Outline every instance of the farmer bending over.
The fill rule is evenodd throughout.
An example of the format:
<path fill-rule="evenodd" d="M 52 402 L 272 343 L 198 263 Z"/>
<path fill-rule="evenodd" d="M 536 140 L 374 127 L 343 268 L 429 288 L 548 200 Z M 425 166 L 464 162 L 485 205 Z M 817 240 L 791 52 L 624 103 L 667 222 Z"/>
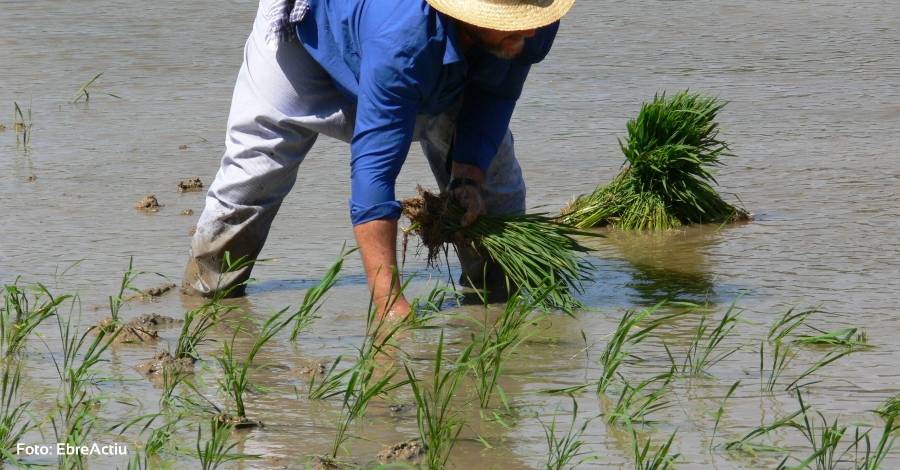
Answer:
<path fill-rule="evenodd" d="M 525 187 L 508 124 L 530 67 L 547 56 L 562 18 L 575 0 L 262 0 L 245 51 L 228 118 L 226 149 L 197 226 L 183 282 L 186 293 L 211 295 L 214 289 L 236 287 L 232 293 L 241 294 L 253 265 L 221 275 L 223 254 L 255 260 L 261 250 L 279 206 L 294 184 L 301 163 L 320 133 L 350 143 L 351 158 L 350 216 L 371 292 L 381 313 L 405 317 L 411 307 L 398 291 L 396 241 L 401 206 L 395 199 L 395 182 L 413 140 L 419 141 L 441 190 L 447 190 L 466 210 L 462 223 L 470 224 L 481 214 L 503 215 L 525 212 Z M 483 283 L 484 261 L 469 249 L 458 249 L 464 277 Z M 391 313 L 383 310 L 393 302 Z"/>

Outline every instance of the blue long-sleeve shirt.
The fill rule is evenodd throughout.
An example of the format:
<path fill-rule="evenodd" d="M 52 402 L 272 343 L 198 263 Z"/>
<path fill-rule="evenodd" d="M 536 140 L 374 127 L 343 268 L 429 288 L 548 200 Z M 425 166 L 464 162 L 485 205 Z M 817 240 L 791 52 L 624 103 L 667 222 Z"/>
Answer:
<path fill-rule="evenodd" d="M 331 76 L 339 89 L 357 102 L 355 129 L 351 144 L 351 186 L 350 213 L 354 226 L 376 219 L 399 219 L 401 208 L 395 197 L 394 185 L 411 144 L 417 114 L 440 114 L 462 97 L 462 106 L 458 116 L 452 159 L 457 162 L 477 165 L 486 172 L 505 135 L 516 101 L 519 97 L 531 65 L 542 60 L 549 51 L 558 29 L 558 23 L 539 29 L 534 37 L 526 39 L 524 51 L 513 60 L 503 60 L 481 50 L 473 50 L 463 55 L 454 21 L 430 7 L 425 0 L 310 0 L 307 15 L 296 27 L 297 37 L 311 55 Z"/>

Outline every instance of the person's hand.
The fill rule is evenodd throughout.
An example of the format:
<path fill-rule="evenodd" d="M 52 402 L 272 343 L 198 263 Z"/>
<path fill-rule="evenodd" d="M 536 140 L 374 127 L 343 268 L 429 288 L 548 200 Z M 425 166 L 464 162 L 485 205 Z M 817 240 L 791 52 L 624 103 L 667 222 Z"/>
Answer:
<path fill-rule="evenodd" d="M 474 165 L 463 164 L 454 162 L 453 164 L 451 180 L 448 189 L 450 195 L 465 211 L 460 222 L 463 227 L 469 226 L 476 221 L 479 216 L 486 213 L 486 206 L 482 196 L 482 187 L 484 180 L 484 174 L 480 168 Z"/>

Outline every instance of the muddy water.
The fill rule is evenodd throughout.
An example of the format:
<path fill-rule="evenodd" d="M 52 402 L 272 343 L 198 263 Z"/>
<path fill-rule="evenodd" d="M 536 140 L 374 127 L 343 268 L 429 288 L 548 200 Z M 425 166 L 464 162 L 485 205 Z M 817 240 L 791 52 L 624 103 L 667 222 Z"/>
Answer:
<path fill-rule="evenodd" d="M 900 289 L 900 166 L 896 154 L 900 144 L 900 13 L 892 2 L 607 2 L 580 1 L 573 9 L 547 62 L 534 70 L 512 125 L 530 189 L 529 207 L 553 211 L 574 195 L 613 177 L 621 161 L 615 141 L 643 101 L 661 89 L 693 88 L 730 100 L 722 116 L 723 134 L 738 156 L 719 172 L 719 183 L 757 215 L 753 224 L 642 236 L 614 233 L 595 244 L 596 279 L 582 297 L 588 308 L 573 320 L 557 314 L 534 329 L 535 336 L 510 359 L 502 384 L 518 414 L 502 424 L 484 421 L 460 393 L 467 425 L 450 461 L 459 468 L 541 468 L 547 453 L 541 421 L 568 420 L 571 402 L 539 392 L 597 379 L 599 352 L 623 311 L 671 297 L 708 302 L 721 313 L 735 299 L 745 310 L 738 334 L 726 341 L 743 349 L 711 370 L 711 378 L 675 381 L 670 406 L 645 433 L 658 441 L 677 429 L 674 447 L 682 454 L 681 468 L 773 468 L 779 457 L 731 455 L 720 444 L 798 407 L 795 396 L 760 394 L 757 349 L 770 321 L 789 306 L 820 306 L 825 312 L 813 318 L 818 328 L 865 327 L 874 349 L 843 358 L 817 374 L 805 397 L 817 409 L 848 424 L 881 425 L 869 411 L 900 389 L 897 300 Z M 218 163 L 231 89 L 255 7 L 254 2 L 43 2 L 2 0 L 0 8 L 0 120 L 8 129 L 0 135 L 0 281 L 43 282 L 55 292 L 78 292 L 82 325 L 107 315 L 102 306 L 133 255 L 137 269 L 179 279 L 192 225 L 202 207 L 202 193 L 178 193 L 177 181 L 198 175 L 208 184 Z M 241 468 L 295 468 L 305 456 L 328 451 L 339 410 L 338 403 L 311 403 L 295 395 L 307 385 L 303 367 L 352 353 L 362 340 L 366 294 L 358 260 L 352 258 L 317 320 L 296 345 L 279 337 L 264 350 L 253 379 L 267 391 L 249 398 L 250 415 L 267 423 L 265 428 L 247 433 L 241 451 L 265 456 Z M 304 164 L 295 190 L 284 204 L 263 255 L 272 261 L 257 269 L 249 297 L 237 302 L 247 325 L 301 299 L 352 236 L 347 215 L 348 147 L 323 138 Z M 153 347 L 115 347 L 104 370 L 118 381 L 104 383 L 99 440 L 135 443 L 136 436 L 116 437 L 103 431 L 122 417 L 155 410 L 159 391 L 131 369 L 153 353 Z M 416 435 L 414 412 L 391 414 L 387 405 L 411 401 L 406 390 L 374 406 L 349 447 L 356 462 L 368 463 L 381 447 Z M 38 414 L 49 412 L 57 385 L 49 354 L 60 354 L 53 322 L 41 329 L 50 349 L 33 340 L 25 382 Z M 600 458 L 584 466 L 625 467 L 631 464 L 629 434 L 599 419 L 586 428 L 586 448 Z M 153 312 L 177 316 L 196 303 L 171 293 L 156 302 L 133 302 L 124 309 L 127 317 Z M 629 381 L 649 377 L 669 364 L 658 339 L 640 347 L 646 362 L 625 369 Z M 433 333 L 415 333 L 401 340 L 421 375 L 426 373 L 436 339 Z M 11 120 L 13 100 L 33 110 L 30 151 L 18 150 Z M 664 328 L 660 334 L 677 356 L 683 354 L 698 318 L 694 314 Z M 452 308 L 446 335 L 457 350 L 473 331 L 461 317 L 482 314 L 477 307 Z M 424 159 L 414 149 L 401 177 L 400 194 L 412 194 L 415 182 L 431 182 Z M 741 379 L 711 447 L 712 416 L 727 388 Z M 427 278 L 442 280 L 446 275 L 411 261 L 407 269 L 420 275 L 411 290 L 424 293 Z M 589 392 L 579 398 L 581 417 L 595 416 L 609 405 Z M 69 103 L 82 82 L 101 71 L 88 104 Z M 217 365 L 208 360 L 201 371 L 209 398 L 222 402 L 216 394 Z M 807 454 L 796 436 L 781 432 L 768 441 Z M 151 214 L 134 210 L 134 203 L 154 193 L 163 207 Z M 823 351 L 804 349 L 790 370 L 796 374 Z M 115 468 L 122 460 L 92 459 L 90 468 Z M 194 430 L 186 427 L 179 441 L 190 452 Z M 51 442 L 52 430 L 45 424 L 45 437 L 30 435 L 29 442 Z M 162 280 L 149 273 L 137 281 L 142 288 Z M 219 340 L 230 336 L 224 325 L 214 333 Z M 176 458 L 178 467 L 195 466 L 190 459 Z M 896 454 L 884 468 L 900 468 Z M 159 348 L 178 334 L 168 330 Z M 215 344 L 206 347 L 207 359 L 219 349 Z"/>

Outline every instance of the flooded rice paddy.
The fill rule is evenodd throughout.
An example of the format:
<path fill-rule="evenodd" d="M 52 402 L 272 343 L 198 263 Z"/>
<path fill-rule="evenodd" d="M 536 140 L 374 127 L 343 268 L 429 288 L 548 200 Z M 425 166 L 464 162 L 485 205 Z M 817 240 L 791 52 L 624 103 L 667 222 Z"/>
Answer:
<path fill-rule="evenodd" d="M 702 317 L 715 326 L 732 303 L 743 309 L 740 319 L 716 351 L 738 350 L 697 377 L 678 374 L 664 389 L 668 406 L 647 416 L 652 423 L 637 426 L 637 439 L 660 445 L 675 431 L 671 454 L 679 453 L 678 469 L 775 468 L 788 453 L 794 466 L 814 452 L 798 430 L 781 429 L 754 441 L 756 453 L 728 449 L 726 444 L 800 409 L 797 395 L 783 389 L 832 348 L 794 345 L 795 357 L 769 392 L 771 343 L 766 347 L 762 374 L 759 353 L 772 325 L 789 307 L 820 309 L 807 323 L 823 330 L 856 327 L 865 330 L 870 348 L 856 349 L 803 379 L 802 398 L 810 409 L 849 427 L 839 448 L 846 448 L 856 428 L 871 428 L 875 445 L 884 421 L 872 411 L 900 391 L 900 317 L 896 311 L 900 294 L 900 87 L 900 14 L 890 2 L 580 2 L 566 19 L 549 60 L 534 69 L 512 124 L 529 188 L 529 208 L 554 212 L 574 196 L 614 177 L 622 160 L 616 140 L 641 103 L 658 91 L 692 88 L 730 101 L 721 115 L 723 135 L 736 154 L 717 175 L 722 188 L 756 215 L 753 223 L 642 235 L 617 232 L 591 242 L 596 273 L 580 299 L 587 307 L 572 319 L 559 313 L 538 319 L 504 365 L 500 385 L 510 405 L 506 411 L 495 397 L 488 411 L 480 412 L 472 378 L 465 378 L 453 402 L 465 424 L 449 459 L 450 468 L 544 468 L 549 451 L 544 429 L 556 418 L 559 435 L 568 428 L 573 410 L 571 398 L 544 392 L 590 384 L 577 398 L 578 422 L 591 419 L 581 436 L 584 467 L 634 468 L 633 436 L 622 423 L 608 424 L 626 380 L 633 385 L 670 369 L 671 358 L 681 367 Z M 195 176 L 211 182 L 220 156 L 231 89 L 256 7 L 254 2 L 44 2 L 0 1 L 0 110 L 0 221 L 0 282 L 42 283 L 54 294 L 78 294 L 78 303 L 64 302 L 58 314 L 82 330 L 109 315 L 108 302 L 133 256 L 135 268 L 179 282 L 193 224 L 202 209 L 203 193 L 179 191 L 178 182 Z M 261 457 L 225 466 L 237 468 L 303 468 L 309 456 L 329 453 L 341 415 L 340 399 L 307 400 L 310 375 L 342 354 L 348 365 L 365 339 L 367 295 L 359 259 L 353 254 L 311 325 L 293 343 L 282 333 L 262 348 L 249 372 L 253 387 L 246 396 L 248 415 L 265 423 L 263 428 L 233 431 L 237 451 Z M 210 331 L 213 341 L 200 346 L 195 380 L 197 392 L 218 406 L 232 406 L 218 384 L 223 372 L 215 359 L 238 323 L 250 332 L 234 337 L 235 356 L 246 356 L 264 320 L 286 306 L 298 306 L 352 237 L 345 201 L 349 195 L 348 146 L 323 138 L 305 161 L 295 189 L 280 210 L 247 298 L 226 302 L 236 309 Z M 142 448 L 149 434 L 134 426 L 120 436 L 116 423 L 159 410 L 161 385 L 145 379 L 134 367 L 158 351 L 175 348 L 180 325 L 162 328 L 154 345 L 112 345 L 95 371 L 104 379 L 88 387 L 94 424 L 85 442 L 125 444 L 132 453 Z M 53 424 L 61 383 L 54 364 L 64 353 L 55 318 L 39 326 L 26 345 L 21 392 L 38 427 L 20 440 L 37 444 L 55 443 Z M 407 386 L 371 403 L 367 415 L 353 424 L 341 459 L 366 468 L 385 446 L 418 436 L 414 398 Z M 689 313 L 667 322 L 630 350 L 644 361 L 627 361 L 607 395 L 597 396 L 601 356 L 626 310 L 649 308 L 665 298 L 708 304 L 713 314 Z M 436 323 L 443 326 L 448 357 L 453 360 L 479 330 L 466 318 L 494 318 L 503 308 L 448 304 Z M 199 416 L 179 419 L 172 439 L 153 468 L 201 468 L 194 447 Z M 440 330 L 418 330 L 396 338 L 418 377 L 429 377 Z M 200 303 L 173 291 L 149 300 L 135 299 L 121 307 L 124 320 L 153 312 L 177 318 Z M 414 147 L 398 183 L 399 197 L 412 195 L 417 182 L 431 183 L 426 161 Z M 446 272 L 427 269 L 419 256 L 406 264 L 414 296 L 447 279 Z M 29 150 L 17 146 L 12 102 L 31 113 Z M 87 457 L 88 468 L 126 468 L 129 457 Z M 87 103 L 71 103 L 80 85 L 101 71 Z M 134 281 L 141 290 L 168 282 L 162 277 L 146 273 Z M 136 211 L 135 204 L 151 193 L 158 199 L 157 211 Z M 896 450 L 882 462 L 881 469 L 900 468 Z M 27 457 L 24 462 L 56 465 L 56 457 Z M 717 411 L 738 380 L 717 421 Z M 656 316 L 676 311 L 664 306 Z"/>

